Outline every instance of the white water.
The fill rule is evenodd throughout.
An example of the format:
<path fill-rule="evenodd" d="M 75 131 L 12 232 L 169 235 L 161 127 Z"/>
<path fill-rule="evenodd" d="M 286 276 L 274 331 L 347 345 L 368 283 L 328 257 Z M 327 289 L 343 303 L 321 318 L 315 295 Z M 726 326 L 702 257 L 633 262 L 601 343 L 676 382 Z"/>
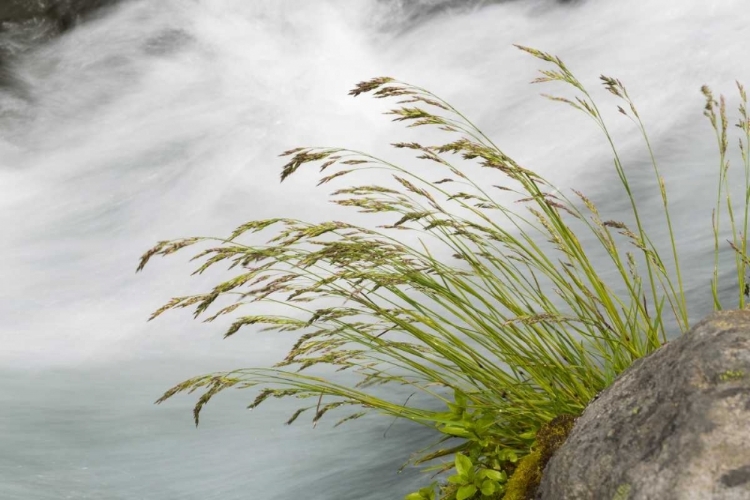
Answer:
<path fill-rule="evenodd" d="M 202 324 L 176 312 L 146 324 L 147 315 L 171 297 L 201 291 L 214 279 L 189 277 L 191 252 L 151 262 L 144 273 L 134 274 L 139 256 L 158 240 L 197 235 L 224 235 L 244 221 L 282 215 L 317 221 L 348 216 L 327 202 L 330 187 L 314 188 L 316 175 L 300 173 L 279 185 L 280 152 L 301 145 L 334 145 L 389 155 L 387 143 L 421 137 L 380 115 L 386 105 L 365 96 L 354 99 L 346 95 L 356 82 L 386 74 L 431 90 L 456 106 L 519 163 L 549 176 L 559 187 L 579 187 L 601 203 L 601 209 L 616 220 L 624 209 L 608 150 L 598 129 L 579 112 L 537 96 L 539 92 L 558 93 L 559 87 L 527 85 L 543 63 L 511 47 L 515 42 L 559 55 L 608 111 L 607 116 L 639 195 L 653 219 L 658 213 L 646 153 L 631 122 L 614 112 L 616 104 L 597 82 L 601 73 L 624 81 L 647 126 L 670 190 L 681 247 L 686 250 L 687 286 L 699 316 L 710 311 L 711 222 L 717 160 L 712 130 L 702 114 L 702 83 L 727 95 L 731 114 L 737 103 L 734 78 L 750 85 L 750 68 L 744 63 L 750 32 L 750 13 L 741 1 L 601 0 L 562 5 L 548 1 L 522 1 L 461 10 L 432 9 L 448 2 L 436 0 L 411 3 L 408 12 L 396 2 L 176 0 L 128 2 L 22 58 L 11 69 L 17 85 L 0 93 L 0 361 L 5 371 L 0 386 L 0 499 L 242 499 L 384 499 L 399 498 L 429 479 L 413 470 L 395 474 L 410 453 L 429 443 L 432 436 L 399 421 L 382 437 L 391 421 L 374 416 L 334 430 L 324 423 L 313 431 L 307 423 L 283 426 L 295 403 L 270 404 L 250 414 L 243 409 L 254 393 L 227 395 L 208 406 L 198 431 L 191 426 L 191 396 L 156 407 L 151 404 L 167 387 L 190 376 L 214 370 L 270 365 L 285 354 L 290 337 L 280 339 L 247 333 L 222 342 L 224 323 Z"/>

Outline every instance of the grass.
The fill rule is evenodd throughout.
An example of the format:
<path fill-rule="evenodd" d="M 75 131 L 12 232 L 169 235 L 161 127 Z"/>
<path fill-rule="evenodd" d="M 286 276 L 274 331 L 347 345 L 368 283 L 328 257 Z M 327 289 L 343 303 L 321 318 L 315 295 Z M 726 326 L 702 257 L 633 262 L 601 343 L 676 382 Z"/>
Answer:
<path fill-rule="evenodd" d="M 227 237 L 198 237 L 160 242 L 141 257 L 138 272 L 156 255 L 168 255 L 194 244 L 212 244 L 193 257 L 204 260 L 194 274 L 222 262 L 240 273 L 203 294 L 176 297 L 153 313 L 150 320 L 170 309 L 193 307 L 195 318 L 205 316 L 219 297 L 236 300 L 204 319 L 207 323 L 242 308 L 280 303 L 288 308 L 288 315 L 269 315 L 255 312 L 236 317 L 225 338 L 248 326 L 263 332 L 296 332 L 297 341 L 286 357 L 271 368 L 249 368 L 194 377 L 166 391 L 159 403 L 183 391 L 203 390 L 193 411 L 197 426 L 202 408 L 216 394 L 228 388 L 259 390 L 249 409 L 271 398 L 297 397 L 303 404 L 286 423 L 310 414 L 313 426 L 329 411 L 353 410 L 339 416 L 338 425 L 371 411 L 416 422 L 436 430 L 436 442 L 415 454 L 410 462 L 447 477 L 405 497 L 410 500 L 495 498 L 518 499 L 531 494 L 552 451 L 565 439 L 575 417 L 633 361 L 658 349 L 667 339 L 668 323 L 683 332 L 691 327 L 666 187 L 644 126 L 627 90 L 619 80 L 601 75 L 603 87 L 619 101 L 618 111 L 632 121 L 643 137 L 661 195 L 664 230 L 672 244 L 657 249 L 649 235 L 616 146 L 591 95 L 559 58 L 528 47 L 516 47 L 549 65 L 533 83 L 557 82 L 574 90 L 575 98 L 545 96 L 586 114 L 600 128 L 612 149 L 615 169 L 631 209 L 630 224 L 604 218 L 591 200 L 576 190 L 569 198 L 538 174 L 517 164 L 454 107 L 425 89 L 385 77 L 359 83 L 349 94 L 400 100 L 388 114 L 411 127 L 437 127 L 454 139 L 441 145 L 425 146 L 416 142 L 394 143 L 395 148 L 411 151 L 430 168 L 428 176 L 362 152 L 334 147 L 293 149 L 283 153 L 282 181 L 303 167 L 319 164 L 321 183 L 339 182 L 350 173 L 377 170 L 391 173 L 388 183 L 338 188 L 332 195 L 335 204 L 391 218 L 390 224 L 370 228 L 339 221 L 311 223 L 284 217 L 246 222 Z M 707 87 L 702 89 L 720 153 L 716 208 L 713 219 L 715 262 L 712 286 L 715 309 L 720 309 L 718 283 L 721 209 L 730 220 L 738 284 L 738 306 L 744 307 L 750 167 L 747 151 L 750 135 L 745 89 L 740 85 L 740 146 L 745 169 L 744 214 L 736 219 L 729 187 L 725 98 L 716 101 Z M 583 233 L 593 235 L 614 274 L 607 280 L 594 268 L 592 250 L 581 244 Z M 418 404 L 388 399 L 375 386 L 398 383 L 423 396 Z M 468 173 L 476 164 L 497 174 L 497 185 L 478 185 Z M 355 373 L 348 384 L 317 373 L 322 366 Z M 259 232 L 276 231 L 264 244 L 256 241 Z M 404 230 L 415 237 L 416 245 L 404 244 Z M 515 198 L 513 203 L 497 201 L 500 196 Z M 554 436 L 555 447 L 547 445 L 547 436 Z"/>

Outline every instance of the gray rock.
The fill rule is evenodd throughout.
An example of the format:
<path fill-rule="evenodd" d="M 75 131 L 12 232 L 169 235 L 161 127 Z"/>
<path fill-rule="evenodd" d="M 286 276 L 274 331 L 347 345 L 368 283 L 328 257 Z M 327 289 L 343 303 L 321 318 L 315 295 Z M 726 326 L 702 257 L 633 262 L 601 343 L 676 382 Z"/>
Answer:
<path fill-rule="evenodd" d="M 665 345 L 650 355 L 635 362 L 590 404 L 576 422 L 568 438 L 547 464 L 535 498 L 541 500 L 731 500 L 750 499 L 750 311 L 727 311 L 714 314 L 693 327 L 689 332 Z"/>

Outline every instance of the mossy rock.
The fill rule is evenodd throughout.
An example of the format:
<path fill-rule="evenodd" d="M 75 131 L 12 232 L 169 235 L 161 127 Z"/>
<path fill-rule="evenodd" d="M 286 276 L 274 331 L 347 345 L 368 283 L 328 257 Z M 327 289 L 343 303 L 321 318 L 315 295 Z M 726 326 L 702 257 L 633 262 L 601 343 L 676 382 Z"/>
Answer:
<path fill-rule="evenodd" d="M 726 500 L 750 499 L 750 378 L 746 374 L 750 373 L 750 310 L 716 312 L 694 326 L 689 331 L 635 362 L 625 370 L 583 411 L 569 437 L 546 466 L 544 476 L 536 494 L 537 500 L 639 500 L 644 499 L 677 500 L 685 499 Z"/>
<path fill-rule="evenodd" d="M 575 422 L 575 416 L 566 414 L 557 417 L 541 427 L 537 433 L 536 440 L 531 452 L 519 462 L 514 472 L 508 481 L 503 500 L 529 500 L 533 498 L 541 481 L 544 468 L 554 453 L 565 441 Z"/>

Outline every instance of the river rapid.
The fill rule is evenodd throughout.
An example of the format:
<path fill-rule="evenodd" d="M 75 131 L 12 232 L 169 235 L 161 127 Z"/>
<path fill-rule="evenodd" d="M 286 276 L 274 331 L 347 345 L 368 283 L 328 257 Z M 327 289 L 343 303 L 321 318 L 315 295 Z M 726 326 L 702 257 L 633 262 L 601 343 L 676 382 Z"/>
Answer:
<path fill-rule="evenodd" d="M 420 427 L 372 415 L 334 430 L 332 418 L 313 429 L 307 420 L 284 426 L 296 402 L 274 401 L 248 413 L 254 391 L 230 392 L 207 405 L 197 430 L 192 423 L 193 396 L 179 397 L 157 406 L 152 403 L 169 387 L 190 376 L 217 370 L 271 365 L 283 357 L 294 337 L 246 332 L 222 341 L 227 322 L 204 324 L 178 311 L 146 323 L 149 314 L 173 296 L 200 292 L 216 281 L 216 273 L 192 278 L 191 252 L 152 261 L 142 273 L 134 273 L 140 255 L 159 240 L 198 235 L 222 236 L 247 220 L 279 216 L 315 221 L 347 218 L 350 212 L 327 202 L 330 186 L 316 187 L 314 168 L 279 184 L 280 152 L 302 145 L 342 146 L 387 156 L 390 142 L 420 139 L 419 134 L 380 115 L 388 106 L 365 95 L 354 99 L 346 94 L 357 82 L 385 74 L 430 90 L 451 102 L 521 165 L 544 174 L 567 194 L 572 186 L 589 194 L 612 219 L 627 209 L 602 132 L 580 112 L 538 96 L 540 92 L 565 94 L 561 87 L 528 85 L 543 63 L 511 46 L 516 43 L 559 55 L 603 107 L 649 224 L 660 224 L 660 206 L 646 149 L 634 125 L 615 111 L 618 104 L 598 83 L 599 74 L 617 77 L 626 85 L 644 120 L 668 187 L 694 321 L 709 312 L 712 257 L 711 209 L 714 205 L 718 158 L 712 129 L 703 115 L 702 84 L 727 95 L 730 116 L 736 116 L 735 79 L 750 85 L 747 49 L 750 38 L 750 10 L 739 0 L 639 0 L 468 2 L 445 1 L 133 0 L 116 3 L 49 41 L 13 49 L 18 55 L 4 64 L 0 101 L 0 288 L 0 498 L 26 500 L 88 499 L 155 500 L 265 499 L 397 500 L 430 480 L 416 469 L 398 470 L 411 453 L 430 443 L 435 436 Z M 731 304 L 732 273 L 722 272 L 722 293 Z M 657 245 L 667 244 L 666 231 L 655 231 Z M 495 180 L 491 173 L 479 172 L 475 179 Z"/>

